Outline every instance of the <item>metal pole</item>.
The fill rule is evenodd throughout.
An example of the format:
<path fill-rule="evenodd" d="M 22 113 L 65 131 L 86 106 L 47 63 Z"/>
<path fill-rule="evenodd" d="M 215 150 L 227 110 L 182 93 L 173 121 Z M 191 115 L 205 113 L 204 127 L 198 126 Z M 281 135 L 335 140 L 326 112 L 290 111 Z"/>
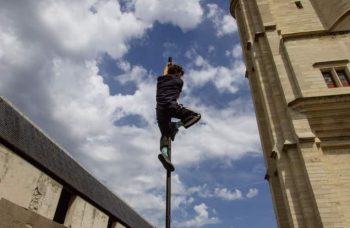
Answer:
<path fill-rule="evenodd" d="M 171 171 L 167 170 L 166 181 L 166 228 L 170 228 L 171 226 Z M 169 136 L 168 138 L 168 157 L 171 162 L 171 140 Z M 168 64 L 171 65 L 172 65 L 172 57 L 169 57 L 168 60 Z"/>
<path fill-rule="evenodd" d="M 171 173 L 168 169 L 167 171 L 166 182 L 166 228 L 170 228 L 171 222 Z M 169 142 L 168 157 L 171 162 L 171 142 L 170 138 L 168 138 Z"/>

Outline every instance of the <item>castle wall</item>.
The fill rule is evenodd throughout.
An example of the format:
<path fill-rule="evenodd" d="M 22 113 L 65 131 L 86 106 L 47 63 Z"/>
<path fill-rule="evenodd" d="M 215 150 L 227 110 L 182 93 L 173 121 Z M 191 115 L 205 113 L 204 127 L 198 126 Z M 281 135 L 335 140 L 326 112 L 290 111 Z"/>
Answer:
<path fill-rule="evenodd" d="M 326 169 L 329 174 L 328 184 L 332 187 L 330 193 L 332 200 L 331 202 L 337 213 L 337 221 L 339 221 L 339 227 L 345 224 L 350 225 L 350 196 L 349 192 L 350 186 L 350 157 L 349 148 L 336 148 L 338 149 L 330 148 L 326 148 L 323 150 L 324 156 L 324 160 Z"/>
<path fill-rule="evenodd" d="M 350 69 L 349 59 L 350 53 L 350 34 L 340 34 L 342 35 L 308 37 L 303 39 L 299 38 L 288 40 L 282 44 L 285 45 L 289 60 L 302 95 L 305 97 L 327 95 L 346 94 L 350 92 L 348 87 L 342 87 L 330 89 L 326 85 L 321 72 L 320 69 L 337 65 L 338 60 L 338 66 L 343 67 L 347 67 Z"/>
<path fill-rule="evenodd" d="M 301 33 L 313 31 L 324 30 L 324 27 L 317 15 L 317 13 L 312 5 L 310 1 L 301 1 L 303 8 L 301 9 L 298 8 L 295 3 L 297 1 L 285 0 L 274 0 L 262 1 L 258 0 L 258 5 L 268 2 L 270 11 L 268 15 L 272 14 L 273 20 L 269 22 L 277 25 L 277 30 L 281 30 L 281 34 L 286 34 Z"/>
<path fill-rule="evenodd" d="M 301 151 L 306 168 L 308 177 L 311 184 L 311 188 L 315 202 L 314 208 L 318 211 L 318 218 L 321 223 L 318 227 L 346 227 L 350 225 L 343 218 L 345 211 L 338 206 L 339 202 L 337 199 L 336 195 L 341 193 L 337 187 L 332 185 L 331 174 L 327 168 L 329 164 L 326 160 L 322 150 L 320 150 L 314 142 L 304 143 L 305 144 L 300 145 L 300 151 Z M 344 173 L 344 175 L 349 176 L 349 173 Z M 339 171 L 338 167 L 333 167 L 336 169 Z M 345 194 L 342 196 L 348 198 Z"/>
<path fill-rule="evenodd" d="M 349 216 L 350 194 L 348 194 L 350 174 L 349 164 L 350 138 L 350 122 L 347 117 L 350 110 L 350 87 L 339 86 L 340 81 L 337 81 L 337 88 L 328 88 L 321 72 L 343 69 L 349 74 L 350 32 L 334 33 L 328 30 L 337 31 L 350 26 L 350 21 L 346 21 L 349 2 L 340 0 L 330 1 L 317 1 L 263 0 L 250 1 L 238 0 L 231 0 L 231 12 L 237 20 L 248 78 L 252 93 L 267 171 L 266 179 L 269 181 L 278 227 L 345 227 L 350 226 Z M 327 3 L 327 7 L 322 6 L 322 12 L 316 7 Z M 337 20 L 336 15 L 340 16 Z"/>

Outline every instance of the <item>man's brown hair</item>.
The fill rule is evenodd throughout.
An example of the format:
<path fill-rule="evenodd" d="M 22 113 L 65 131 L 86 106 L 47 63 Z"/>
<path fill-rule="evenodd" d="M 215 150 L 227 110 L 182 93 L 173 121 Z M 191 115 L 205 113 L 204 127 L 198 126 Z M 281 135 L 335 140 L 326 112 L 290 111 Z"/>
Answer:
<path fill-rule="evenodd" d="M 171 64 L 173 65 L 169 66 L 168 70 L 168 74 L 175 74 L 180 73 L 180 76 L 184 75 L 184 73 L 185 73 L 183 69 L 180 65 L 175 64 Z"/>

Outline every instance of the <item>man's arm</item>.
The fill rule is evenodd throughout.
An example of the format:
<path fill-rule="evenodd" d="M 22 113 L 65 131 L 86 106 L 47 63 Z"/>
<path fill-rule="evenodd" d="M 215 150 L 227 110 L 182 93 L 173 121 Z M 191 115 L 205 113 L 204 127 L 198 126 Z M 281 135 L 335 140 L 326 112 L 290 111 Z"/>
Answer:
<path fill-rule="evenodd" d="M 167 63 L 163 71 L 163 75 L 168 75 L 169 65 L 170 67 L 169 63 Z"/>
<path fill-rule="evenodd" d="M 168 62 L 165 67 L 163 71 L 163 75 L 168 75 L 168 72 L 169 68 L 172 64 L 172 57 L 169 57 L 168 60 Z"/>

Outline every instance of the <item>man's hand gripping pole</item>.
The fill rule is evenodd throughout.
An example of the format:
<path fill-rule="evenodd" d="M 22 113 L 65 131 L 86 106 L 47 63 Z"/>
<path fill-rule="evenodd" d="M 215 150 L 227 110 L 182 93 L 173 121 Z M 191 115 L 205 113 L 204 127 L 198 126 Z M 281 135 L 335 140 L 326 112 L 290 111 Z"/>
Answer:
<path fill-rule="evenodd" d="M 169 57 L 168 60 L 168 62 L 165 67 L 163 73 L 163 75 L 168 75 L 168 72 L 169 68 L 172 64 L 172 57 Z"/>

